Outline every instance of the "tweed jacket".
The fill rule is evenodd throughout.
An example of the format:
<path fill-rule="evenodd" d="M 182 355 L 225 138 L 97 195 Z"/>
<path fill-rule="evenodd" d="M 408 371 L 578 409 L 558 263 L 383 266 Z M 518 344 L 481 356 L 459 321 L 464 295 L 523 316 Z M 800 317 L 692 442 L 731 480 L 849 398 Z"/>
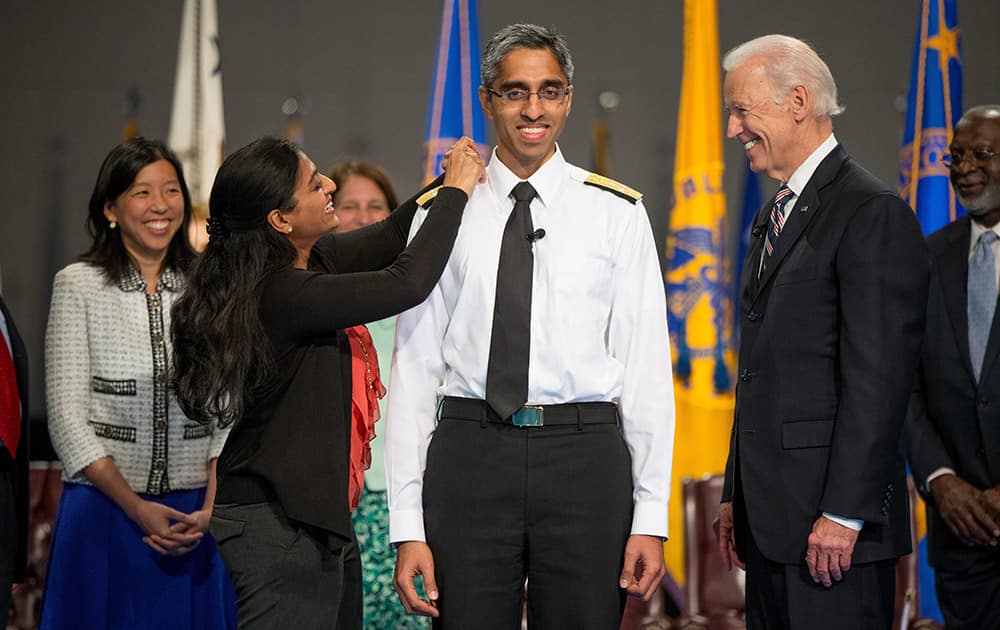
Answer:
<path fill-rule="evenodd" d="M 73 263 L 56 274 L 45 342 L 46 390 L 51 440 L 63 463 L 63 480 L 88 484 L 82 469 L 99 459 L 110 455 L 133 491 L 159 496 L 173 490 L 198 488 L 207 485 L 207 462 L 220 454 L 227 432 L 213 425 L 202 425 L 185 417 L 174 397 L 167 370 L 170 356 L 170 309 L 182 286 L 181 276 L 167 269 L 160 278 L 156 293 L 146 294 L 144 281 L 134 269 L 118 283 L 109 282 L 100 269 L 88 263 Z"/>

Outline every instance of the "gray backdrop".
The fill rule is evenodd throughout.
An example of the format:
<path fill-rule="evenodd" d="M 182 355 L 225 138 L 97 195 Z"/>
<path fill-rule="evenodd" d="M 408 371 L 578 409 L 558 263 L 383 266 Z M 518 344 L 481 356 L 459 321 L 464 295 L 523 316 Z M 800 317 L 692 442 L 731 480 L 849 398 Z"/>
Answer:
<path fill-rule="evenodd" d="M 140 131 L 147 136 L 167 135 L 182 1 L 70 0 L 0 1 L 0 119 L 5 167 L 0 170 L 0 268 L 3 294 L 32 353 L 33 415 L 44 414 L 42 346 L 52 275 L 86 247 L 85 208 L 101 159 L 121 137 L 126 92 L 133 87 L 141 91 Z M 305 149 L 322 169 L 345 155 L 372 158 L 386 165 L 403 194 L 417 186 L 431 74 L 440 21 L 440 0 L 341 2 L 334 0 L 218 0 L 228 147 L 237 148 L 259 135 L 282 132 L 286 123 L 280 107 L 287 96 L 305 97 L 312 105 L 305 122 Z M 577 68 L 574 109 L 560 145 L 570 161 L 589 167 L 590 126 L 598 111 L 596 96 L 604 88 L 619 92 L 622 104 L 613 118 L 612 175 L 643 192 L 662 249 L 670 200 L 682 57 L 682 0 L 504 0 L 479 0 L 481 40 L 507 22 L 528 21 L 555 25 L 567 35 Z M 783 32 L 810 40 L 829 63 L 848 111 L 835 121 L 837 138 L 863 163 L 894 186 L 901 120 L 899 100 L 905 96 L 920 0 L 719 1 L 721 51 L 763 33 Z M 1000 1 L 959 0 L 966 105 L 1000 101 Z M 744 168 L 742 152 L 734 141 L 726 141 L 726 188 L 732 215 L 738 206 Z"/>

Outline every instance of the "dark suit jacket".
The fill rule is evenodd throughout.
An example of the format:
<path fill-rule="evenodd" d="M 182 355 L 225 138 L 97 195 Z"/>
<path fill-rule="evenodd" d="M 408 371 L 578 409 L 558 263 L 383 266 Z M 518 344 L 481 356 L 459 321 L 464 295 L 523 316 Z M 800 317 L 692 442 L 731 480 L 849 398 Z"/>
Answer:
<path fill-rule="evenodd" d="M 911 469 L 922 493 L 927 497 L 926 479 L 929 474 L 941 467 L 951 468 L 964 480 L 981 489 L 1000 485 L 1000 327 L 997 316 L 993 322 L 979 385 L 975 382 L 969 357 L 967 307 L 967 278 L 971 228 L 969 217 L 963 217 L 929 236 L 928 243 L 934 261 L 927 308 L 927 333 L 921 357 L 920 370 L 907 421 L 906 442 Z M 997 552 L 993 548 L 967 547 L 956 538 L 941 518 L 931 500 L 928 504 L 929 561 L 933 566 L 955 571 L 965 570 L 976 557 Z"/>
<path fill-rule="evenodd" d="M 2 297 L 0 297 L 0 308 L 5 318 L 11 342 L 11 350 L 15 367 L 22 409 L 21 422 L 21 432 L 14 469 L 14 484 L 17 527 L 16 554 L 14 558 L 13 573 L 15 582 L 24 581 L 26 565 L 28 530 L 29 490 L 28 486 L 29 476 L 29 402 L 27 353 L 11 316 Z"/>
<path fill-rule="evenodd" d="M 736 407 L 723 499 L 734 501 L 736 548 L 745 559 L 747 526 L 765 558 L 784 564 L 803 564 L 808 536 L 815 520 L 824 512 L 866 521 L 854 549 L 854 562 L 869 562 L 905 555 L 911 548 L 905 469 L 900 438 L 924 328 L 924 311 L 929 275 L 929 258 L 917 220 L 906 203 L 837 147 L 819 165 L 786 221 L 767 269 L 757 280 L 762 240 L 751 244 L 741 281 L 740 312 L 741 332 Z M 771 204 L 760 210 L 754 225 L 766 224 Z"/>

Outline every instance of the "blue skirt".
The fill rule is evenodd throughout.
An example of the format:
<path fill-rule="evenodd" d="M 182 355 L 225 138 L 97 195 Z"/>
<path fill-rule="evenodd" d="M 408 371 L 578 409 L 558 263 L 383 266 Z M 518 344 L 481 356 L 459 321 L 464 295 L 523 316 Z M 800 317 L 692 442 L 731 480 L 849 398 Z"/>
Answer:
<path fill-rule="evenodd" d="M 40 626 L 42 630 L 81 629 L 175 629 L 210 630 L 236 628 L 236 597 L 214 540 L 207 532 L 199 545 L 188 554 L 178 557 L 161 555 L 142 542 L 143 532 L 119 507 L 96 488 L 84 484 L 64 483 L 53 534 Z M 140 494 L 143 499 L 156 501 L 189 514 L 203 505 L 205 489 L 172 492 L 159 498 Z"/>

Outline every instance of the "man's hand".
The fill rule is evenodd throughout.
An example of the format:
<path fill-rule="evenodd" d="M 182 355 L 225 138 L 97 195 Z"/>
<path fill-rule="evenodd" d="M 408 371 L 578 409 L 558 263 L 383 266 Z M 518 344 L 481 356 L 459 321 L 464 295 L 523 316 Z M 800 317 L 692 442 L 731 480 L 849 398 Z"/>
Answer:
<path fill-rule="evenodd" d="M 713 526 L 716 533 L 719 552 L 723 564 L 727 570 L 732 570 L 733 565 L 745 570 L 745 565 L 737 556 L 735 543 L 733 517 L 733 509 L 731 501 L 720 504 L 719 515 Z"/>
<path fill-rule="evenodd" d="M 839 524 L 821 515 L 815 522 L 811 533 L 808 538 L 806 561 L 811 576 L 814 581 L 828 587 L 832 586 L 833 581 L 840 581 L 843 577 L 843 573 L 850 569 L 853 551 L 859 532 Z"/>
<path fill-rule="evenodd" d="M 620 578 L 620 587 L 627 590 L 628 594 L 633 597 L 641 598 L 645 601 L 649 601 L 665 572 L 662 541 L 658 536 L 638 535 L 630 535 L 625 548 L 623 567 Z"/>
<path fill-rule="evenodd" d="M 436 617 L 440 616 L 437 607 L 438 592 L 434 575 L 434 564 L 432 552 L 426 543 L 418 541 L 408 541 L 400 544 L 397 549 L 397 555 L 393 586 L 407 614 Z M 417 575 L 422 575 L 424 579 L 425 590 L 429 599 L 424 600 L 419 597 L 415 587 L 414 580 Z"/>
<path fill-rule="evenodd" d="M 932 480 L 929 485 L 938 511 L 950 529 L 961 541 L 970 546 L 980 544 L 996 545 L 1000 532 L 996 511 L 991 511 L 988 507 L 990 498 L 983 499 L 981 491 L 956 475 L 944 474 Z"/>
<path fill-rule="evenodd" d="M 980 496 L 980 503 L 992 518 L 994 522 L 1000 524 L 1000 485 L 986 490 Z"/>

